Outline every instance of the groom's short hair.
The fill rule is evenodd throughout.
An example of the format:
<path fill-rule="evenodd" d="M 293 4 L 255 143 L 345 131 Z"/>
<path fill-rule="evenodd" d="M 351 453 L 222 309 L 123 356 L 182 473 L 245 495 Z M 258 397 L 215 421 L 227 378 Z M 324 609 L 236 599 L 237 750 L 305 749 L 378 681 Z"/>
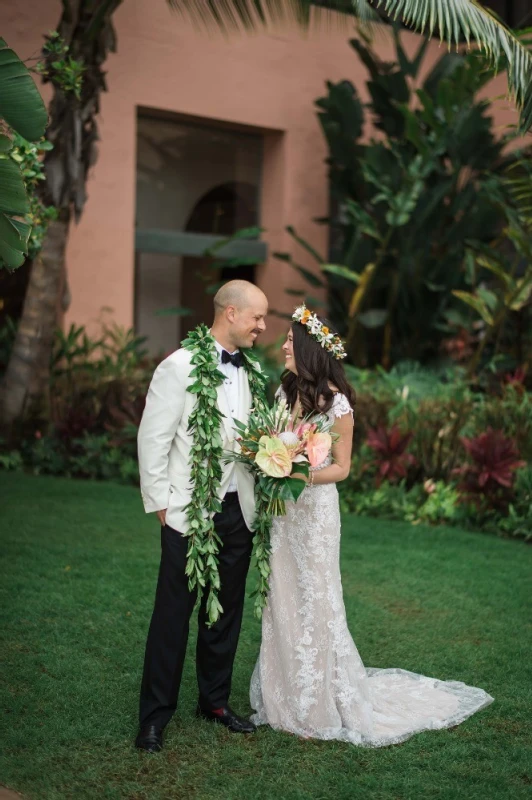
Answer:
<path fill-rule="evenodd" d="M 250 296 L 254 292 L 261 292 L 253 283 L 243 280 L 232 280 L 222 286 L 218 291 L 214 297 L 214 304 L 215 316 L 220 315 L 228 306 L 233 306 L 239 309 L 245 308 Z"/>

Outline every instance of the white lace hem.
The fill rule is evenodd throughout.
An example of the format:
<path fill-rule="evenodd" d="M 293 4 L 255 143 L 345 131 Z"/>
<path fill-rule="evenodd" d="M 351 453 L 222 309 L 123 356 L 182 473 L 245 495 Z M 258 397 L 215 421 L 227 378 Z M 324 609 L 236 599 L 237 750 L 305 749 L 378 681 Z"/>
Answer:
<path fill-rule="evenodd" d="M 420 684 L 422 692 L 424 686 L 430 695 L 436 690 L 453 696 L 458 701 L 458 707 L 452 715 L 442 718 L 426 717 L 415 722 L 411 720 L 411 727 L 401 732 L 364 733 L 362 722 L 359 730 L 344 727 L 307 728 L 285 718 L 282 723 L 269 722 L 262 700 L 258 662 L 251 681 L 250 696 L 252 707 L 258 710 L 250 717 L 256 726 L 268 725 L 274 729 L 291 733 L 303 738 L 344 741 L 360 747 L 375 748 L 389 746 L 401 743 L 423 731 L 448 729 L 459 725 L 476 713 L 494 702 L 494 698 L 480 688 L 469 686 L 459 681 L 442 681 L 398 668 L 381 669 L 377 668 L 367 668 L 369 696 L 377 700 L 377 705 L 371 705 L 370 716 L 374 716 L 377 727 L 379 717 L 383 718 L 380 724 L 397 724 L 397 719 L 393 721 L 385 719 L 387 715 L 378 711 L 378 698 L 372 697 L 383 690 L 382 679 L 395 675 L 400 675 Z M 394 701 L 389 695 L 391 686 L 384 691 L 388 696 L 386 703 L 389 712 L 389 703 Z M 398 705 L 404 709 L 405 697 L 397 697 Z M 371 686 L 375 679 L 382 685 Z M 408 726 L 408 720 L 402 720 Z"/>

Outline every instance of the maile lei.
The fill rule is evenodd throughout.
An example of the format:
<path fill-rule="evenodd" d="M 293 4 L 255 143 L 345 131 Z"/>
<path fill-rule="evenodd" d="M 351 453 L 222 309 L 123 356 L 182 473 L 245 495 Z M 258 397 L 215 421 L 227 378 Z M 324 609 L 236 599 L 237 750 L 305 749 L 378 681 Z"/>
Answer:
<path fill-rule="evenodd" d="M 221 542 L 215 531 L 213 516 L 222 509 L 219 493 L 224 455 L 220 427 L 223 416 L 217 405 L 217 391 L 226 377 L 218 368 L 219 358 L 214 339 L 206 325 L 200 325 L 181 343 L 191 354 L 192 371 L 189 376 L 194 379 L 187 391 L 197 396 L 196 406 L 189 418 L 189 431 L 193 440 L 189 461 L 192 487 L 191 500 L 185 511 L 189 523 L 186 573 L 190 591 L 207 592 L 206 608 L 209 626 L 215 623 L 223 612 L 218 596 L 220 585 L 217 556 Z M 268 590 L 271 516 L 266 511 L 268 499 L 256 485 L 256 517 L 253 529 L 254 554 L 258 571 L 258 583 L 255 595 L 255 613 L 260 618 Z M 258 363 L 246 351 L 242 351 L 243 366 L 246 370 L 254 409 L 259 410 L 266 406 L 265 390 L 266 379 Z"/>

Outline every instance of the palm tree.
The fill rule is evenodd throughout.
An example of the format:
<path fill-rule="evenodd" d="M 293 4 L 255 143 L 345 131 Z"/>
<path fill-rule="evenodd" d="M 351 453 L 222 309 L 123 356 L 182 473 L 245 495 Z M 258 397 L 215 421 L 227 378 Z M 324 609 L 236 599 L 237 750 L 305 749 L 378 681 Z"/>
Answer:
<path fill-rule="evenodd" d="M 55 146 L 46 159 L 48 199 L 59 208 L 59 219 L 51 224 L 40 255 L 34 262 L 17 336 L 3 386 L 3 416 L 7 422 L 20 416 L 33 398 L 43 396 L 46 385 L 54 330 L 67 293 L 64 258 L 72 214 L 79 218 L 85 205 L 87 173 L 95 158 L 94 146 L 100 93 L 106 89 L 103 68 L 108 51 L 116 46 L 111 16 L 123 0 L 62 0 L 63 10 L 58 30 L 70 47 L 73 57 L 83 61 L 84 69 L 80 99 L 55 84 L 50 113 L 51 120 L 48 136 Z M 506 62 L 509 89 L 521 111 L 521 126 L 525 131 L 532 127 L 532 55 L 519 38 L 476 0 L 328 0 L 318 9 L 312 0 L 166 0 L 173 9 L 204 25 L 214 25 L 221 30 L 255 29 L 273 22 L 296 20 L 303 28 L 309 24 L 312 12 L 318 19 L 334 10 L 348 12 L 368 24 L 379 18 L 377 12 L 380 6 L 393 18 L 399 18 L 417 30 L 430 36 L 436 31 L 451 45 L 474 40 L 495 65 Z"/>

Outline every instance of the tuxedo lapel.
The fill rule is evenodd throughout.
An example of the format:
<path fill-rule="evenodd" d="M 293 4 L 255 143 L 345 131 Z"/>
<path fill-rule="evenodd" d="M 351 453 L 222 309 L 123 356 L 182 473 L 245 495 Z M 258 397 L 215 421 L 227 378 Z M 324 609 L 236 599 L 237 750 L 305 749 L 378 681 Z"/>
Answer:
<path fill-rule="evenodd" d="M 245 424 L 248 420 L 252 399 L 247 372 L 245 368 L 241 367 L 238 371 L 239 389 L 239 406 L 237 419 Z"/>
<path fill-rule="evenodd" d="M 234 430 L 232 421 L 233 415 L 231 412 L 223 382 L 222 385 L 218 387 L 217 392 L 218 407 L 220 411 L 224 416 L 223 421 L 226 436 L 231 442 L 234 438 Z"/>

